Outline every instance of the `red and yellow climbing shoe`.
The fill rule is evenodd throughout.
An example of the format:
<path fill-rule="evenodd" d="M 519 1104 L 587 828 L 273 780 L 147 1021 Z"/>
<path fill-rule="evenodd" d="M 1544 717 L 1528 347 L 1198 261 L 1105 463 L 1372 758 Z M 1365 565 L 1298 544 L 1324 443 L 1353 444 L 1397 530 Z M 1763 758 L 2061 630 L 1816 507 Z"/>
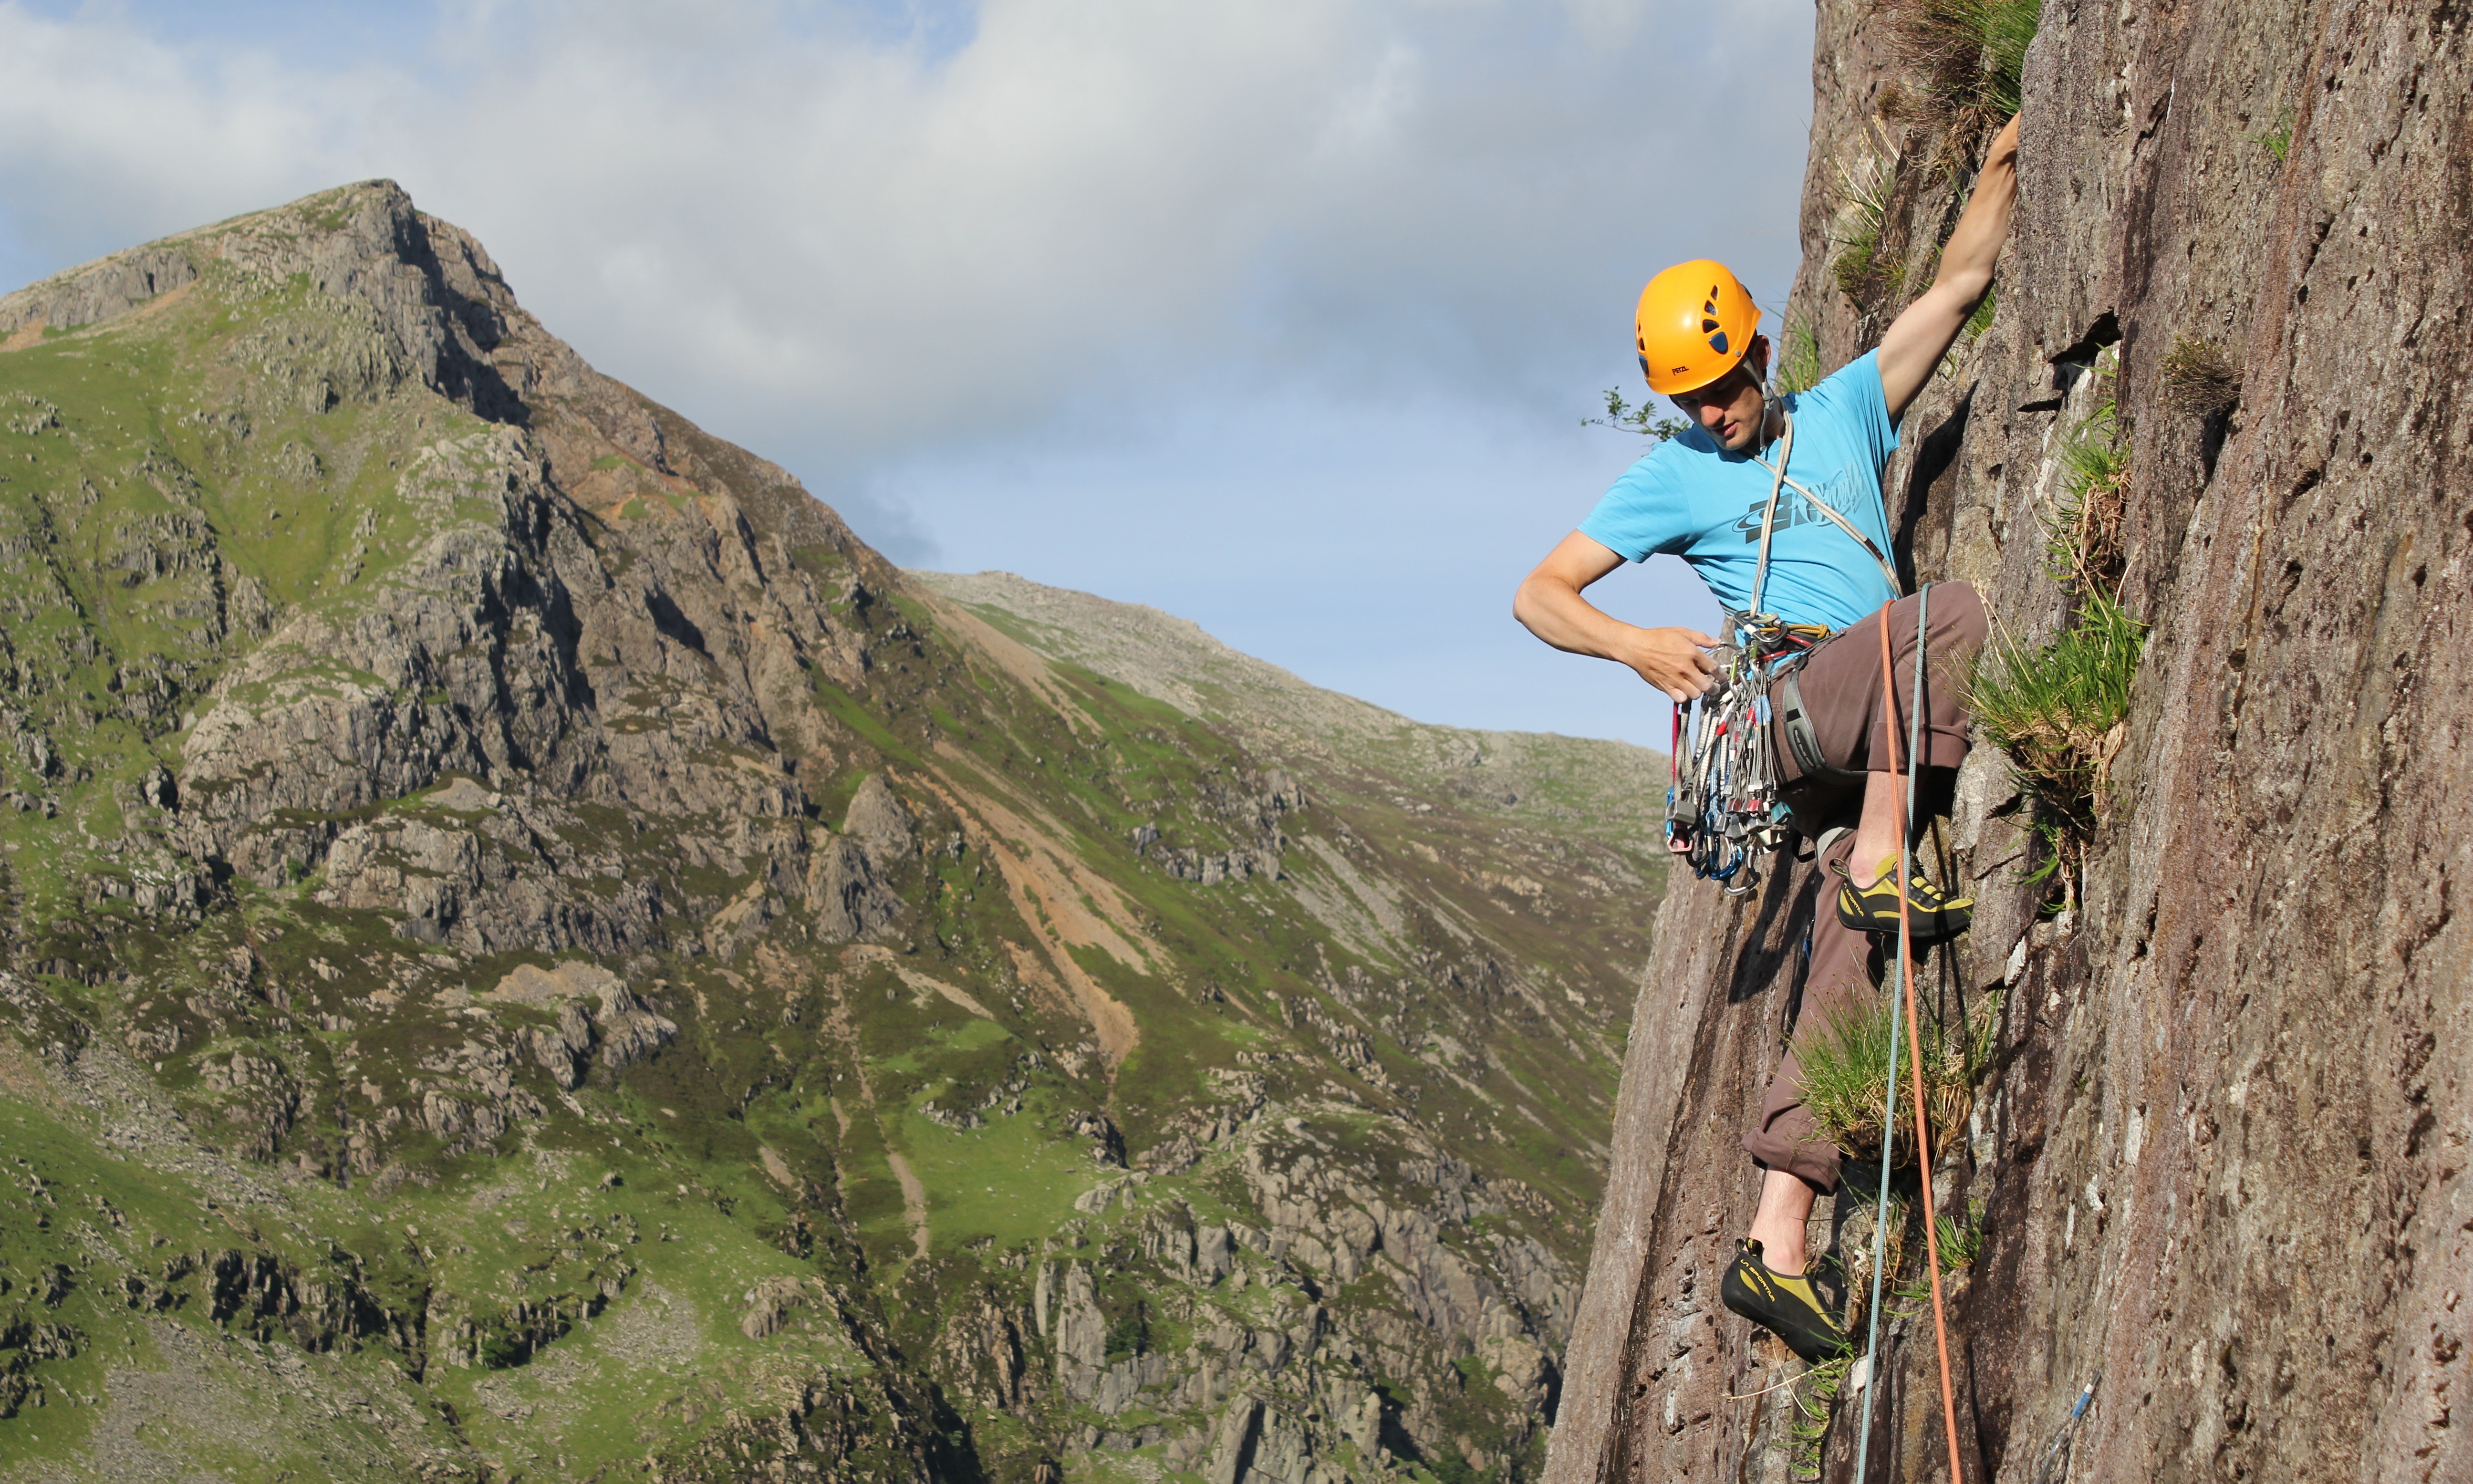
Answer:
<path fill-rule="evenodd" d="M 1845 1352 L 1849 1343 L 1838 1315 L 1832 1312 L 1811 1283 L 1808 1274 L 1789 1277 L 1772 1272 L 1764 1262 L 1760 1242 L 1739 1240 L 1738 1255 L 1721 1279 L 1721 1300 L 1729 1309 L 1778 1335 L 1794 1352 L 1808 1363 L 1818 1363 Z"/>
<path fill-rule="evenodd" d="M 1837 915 L 1841 924 L 1858 931 L 1893 937 L 1901 930 L 1900 899 L 1896 880 L 1898 858 L 1892 854 L 1882 861 L 1875 883 L 1859 887 L 1842 865 L 1837 868 L 1844 878 L 1837 899 Z M 1916 946 L 1951 940 L 1966 931 L 1971 920 L 1972 898 L 1947 898 L 1918 871 L 1909 877 L 1907 895 Z"/>

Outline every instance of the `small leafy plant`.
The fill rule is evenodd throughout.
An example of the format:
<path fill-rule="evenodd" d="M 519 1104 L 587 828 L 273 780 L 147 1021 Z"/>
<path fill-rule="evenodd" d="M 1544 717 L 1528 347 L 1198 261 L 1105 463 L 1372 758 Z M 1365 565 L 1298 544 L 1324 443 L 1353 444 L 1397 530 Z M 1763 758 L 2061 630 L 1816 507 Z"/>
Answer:
<path fill-rule="evenodd" d="M 1601 417 L 1580 419 L 1582 426 L 1601 426 L 1633 433 L 1663 443 L 1687 431 L 1688 424 L 1680 419 L 1657 416 L 1654 402 L 1646 399 L 1635 406 L 1627 403 L 1621 390 L 1608 389 L 1604 392 L 1605 411 Z"/>
<path fill-rule="evenodd" d="M 2280 166 L 2288 159 L 2295 125 L 2295 114 L 2289 105 L 2279 114 L 2275 123 L 2268 129 L 2247 137 L 2264 148 Z"/>
<path fill-rule="evenodd" d="M 1942 1277 L 1947 1280 L 1969 1269 L 1981 1255 L 1985 1235 L 1983 1204 L 1980 1201 L 1971 1201 L 1963 1220 L 1943 1213 L 1933 1223 Z M 1896 1287 L 1896 1296 L 1906 1304 L 1921 1305 L 1930 1302 L 1932 1281 L 1928 1273 L 1920 1272 Z"/>
<path fill-rule="evenodd" d="M 1968 1202 L 1968 1209 L 1962 1222 L 1946 1215 L 1940 1216 L 1935 1223 L 1935 1231 L 1942 1270 L 1945 1275 L 1970 1268 L 1981 1255 L 1985 1235 L 1983 1202 L 1976 1200 Z"/>

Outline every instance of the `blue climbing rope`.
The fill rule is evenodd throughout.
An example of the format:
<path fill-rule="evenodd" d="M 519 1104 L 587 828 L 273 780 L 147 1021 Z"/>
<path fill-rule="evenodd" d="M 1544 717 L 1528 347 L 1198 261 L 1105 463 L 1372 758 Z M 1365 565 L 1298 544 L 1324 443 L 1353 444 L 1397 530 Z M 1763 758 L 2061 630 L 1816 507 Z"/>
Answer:
<path fill-rule="evenodd" d="M 1879 1186 L 1875 1213 L 1876 1228 L 1869 1304 L 1856 1484 L 1868 1484 L 1868 1454 L 1873 1400 L 1878 1389 L 1877 1357 L 1885 1272 L 1887 1206 L 1892 1169 L 1899 1079 L 1901 1017 L 1893 1012 Z M 1905 820 L 1900 857 L 1901 881 L 1911 879 L 1910 850 L 1916 821 L 1914 778 L 1920 747 L 1929 584 L 1919 588 L 1915 671 L 1904 786 Z M 1898 969 L 1903 974 L 1909 946 L 1906 932 L 1898 936 Z M 1881 619 L 1885 626 L 1888 611 L 1885 606 Z"/>

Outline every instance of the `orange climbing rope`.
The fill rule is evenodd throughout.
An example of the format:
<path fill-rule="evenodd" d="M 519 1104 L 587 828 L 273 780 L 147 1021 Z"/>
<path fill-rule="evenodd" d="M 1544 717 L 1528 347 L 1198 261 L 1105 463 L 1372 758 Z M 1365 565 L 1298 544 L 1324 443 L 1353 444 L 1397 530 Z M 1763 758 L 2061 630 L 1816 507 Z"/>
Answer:
<path fill-rule="evenodd" d="M 1933 1161 L 1929 1116 L 1922 1081 L 1919 1027 L 1914 1000 L 1912 939 L 1908 887 L 1911 872 L 1909 855 L 1911 840 L 1911 825 L 1902 833 L 1899 874 L 1904 1005 L 1908 1035 L 1916 1137 L 1944 1421 L 1953 1484 L 1962 1484 L 1940 1275 L 1933 1188 Z M 1893 787 L 1900 778 L 1893 662 L 1888 628 L 1888 607 L 1885 605 L 1880 616 L 1885 707 L 1884 726 L 1889 734 L 1887 754 Z M 1907 788 L 1911 791 L 1913 758 L 1909 758 Z"/>

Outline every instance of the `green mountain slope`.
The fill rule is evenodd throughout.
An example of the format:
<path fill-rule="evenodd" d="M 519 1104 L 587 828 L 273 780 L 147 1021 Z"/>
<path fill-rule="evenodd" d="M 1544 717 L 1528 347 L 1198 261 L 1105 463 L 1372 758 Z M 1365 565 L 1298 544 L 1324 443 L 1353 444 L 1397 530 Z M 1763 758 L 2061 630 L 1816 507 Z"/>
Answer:
<path fill-rule="evenodd" d="M 1549 824 L 1609 787 L 1529 752 L 1511 805 L 1445 786 L 1343 728 L 1236 726 L 1237 692 L 1203 720 L 1093 666 L 1035 655 L 1001 617 L 906 581 L 780 470 L 594 372 L 521 310 L 478 243 L 373 181 L 132 251 L 0 299 L 0 1478 L 1347 1478 L 1521 1471 L 1535 1458 L 1602 1167 L 1603 1128 L 1659 862 L 1617 827 L 1563 850 Z"/>
<path fill-rule="evenodd" d="M 1559 854 L 1579 838 L 1616 848 L 1621 860 L 1636 861 L 1642 845 L 1662 837 L 1666 756 L 1624 743 L 1543 733 L 1467 730 L 1418 723 L 1353 697 L 1312 686 L 1291 673 L 1218 642 L 1193 623 L 1151 609 L 1033 583 L 1009 573 L 948 574 L 913 571 L 906 575 L 978 614 L 1045 657 L 1089 668 L 1230 732 L 1255 752 L 1295 759 L 1352 801 L 1371 804 L 1450 803 L 1500 829 L 1509 826 Z"/>

